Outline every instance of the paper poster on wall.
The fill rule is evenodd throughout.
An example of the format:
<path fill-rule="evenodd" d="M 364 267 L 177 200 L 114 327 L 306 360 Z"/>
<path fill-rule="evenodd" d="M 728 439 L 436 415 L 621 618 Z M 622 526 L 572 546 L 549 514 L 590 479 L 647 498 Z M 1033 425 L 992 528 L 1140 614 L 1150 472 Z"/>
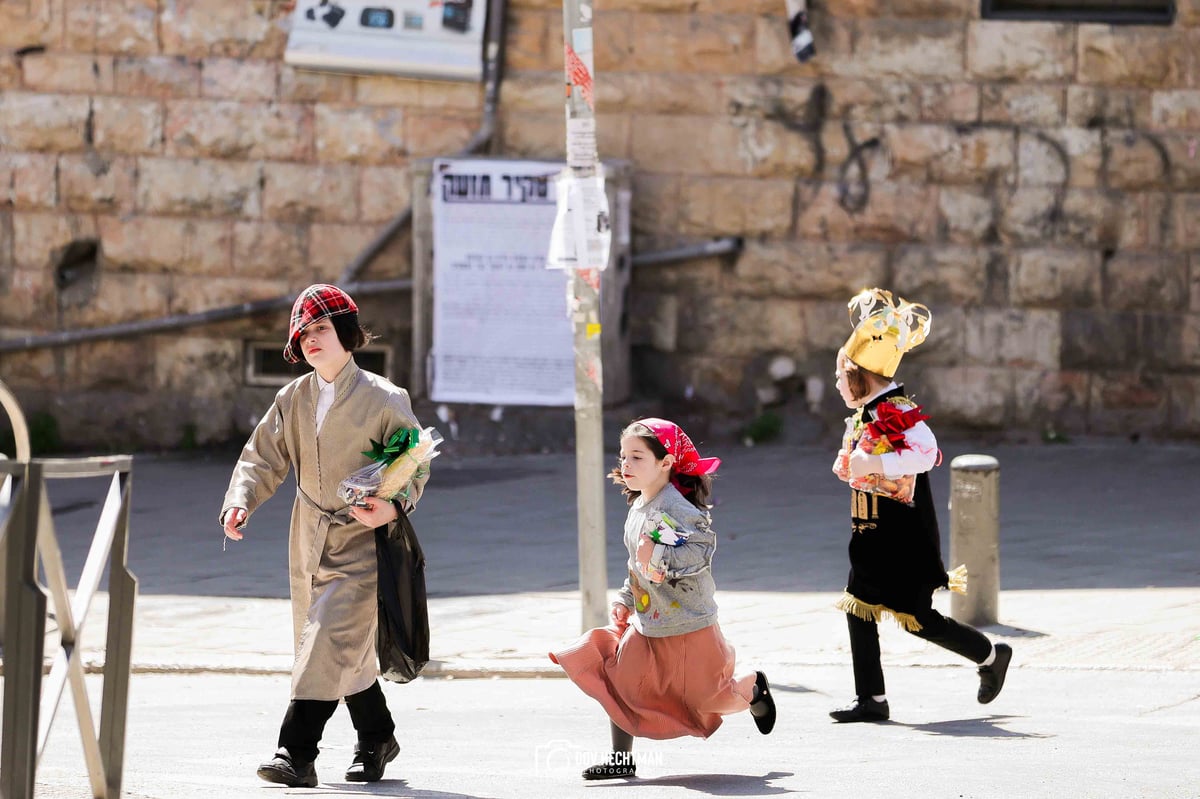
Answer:
<path fill-rule="evenodd" d="M 563 273 L 545 268 L 556 208 L 555 180 L 563 164 L 550 162 L 439 159 L 434 162 L 432 184 L 433 269 L 432 336 L 430 396 L 435 401 L 511 405 L 572 406 L 575 400 L 573 329 L 567 314 L 567 280 Z"/>
<path fill-rule="evenodd" d="M 486 19 L 487 0 L 379 0 L 375 2 L 350 2 L 346 0 L 299 0 L 295 6 L 284 61 L 298 68 L 356 73 L 379 73 L 436 79 L 479 81 L 483 71 L 482 42 Z"/>

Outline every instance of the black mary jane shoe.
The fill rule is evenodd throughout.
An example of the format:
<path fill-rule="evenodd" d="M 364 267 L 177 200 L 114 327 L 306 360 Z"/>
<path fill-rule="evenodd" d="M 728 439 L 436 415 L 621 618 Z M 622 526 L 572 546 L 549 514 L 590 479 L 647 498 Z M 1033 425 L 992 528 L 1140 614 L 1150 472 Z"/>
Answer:
<path fill-rule="evenodd" d="M 271 760 L 260 765 L 257 770 L 257 775 L 265 781 L 290 787 L 304 787 L 315 788 L 318 784 L 314 763 L 310 761 L 301 761 L 293 757 L 285 747 L 280 747 Z"/>
<path fill-rule="evenodd" d="M 850 705 L 830 712 L 831 718 L 840 723 L 867 722 L 874 722 L 887 721 L 890 717 L 890 710 L 886 699 L 878 702 L 869 696 L 856 698 Z"/>
<path fill-rule="evenodd" d="M 765 735 L 770 733 L 775 726 L 777 714 L 776 707 L 766 675 L 759 670 L 756 674 L 756 695 L 754 700 L 750 705 L 750 712 L 760 733 Z"/>
<path fill-rule="evenodd" d="M 584 780 L 601 780 L 621 778 L 631 778 L 636 776 L 636 766 L 632 752 L 612 752 L 604 762 L 589 767 L 581 773 Z"/>
<path fill-rule="evenodd" d="M 393 735 L 388 741 L 375 744 L 368 744 L 360 741 L 355 744 L 354 751 L 354 757 L 350 766 L 345 773 L 345 779 L 349 782 L 376 782 L 382 779 L 386 765 L 397 757 L 400 749 Z"/>
<path fill-rule="evenodd" d="M 1009 645 L 1001 643 L 995 645 L 996 655 L 992 664 L 988 666 L 979 666 L 978 671 L 980 679 L 980 684 L 977 695 L 977 701 L 982 704 L 990 703 L 998 696 L 1004 684 L 1007 672 L 1013 653 Z"/>

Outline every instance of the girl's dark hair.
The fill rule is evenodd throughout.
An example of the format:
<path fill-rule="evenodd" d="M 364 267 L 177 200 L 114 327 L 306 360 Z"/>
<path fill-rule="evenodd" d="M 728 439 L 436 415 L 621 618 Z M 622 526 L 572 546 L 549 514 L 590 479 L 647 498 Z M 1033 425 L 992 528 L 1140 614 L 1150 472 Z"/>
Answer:
<path fill-rule="evenodd" d="M 364 346 L 377 337 L 369 331 L 360 325 L 357 313 L 336 314 L 330 318 L 340 343 L 345 350 L 352 352 Z"/>
<path fill-rule="evenodd" d="M 857 400 L 867 396 L 873 392 L 872 377 L 883 385 L 888 385 L 890 379 L 861 367 L 855 363 L 843 354 L 844 365 L 843 370 L 846 379 L 846 383 L 852 397 Z"/>
<path fill-rule="evenodd" d="M 673 469 L 671 478 L 683 496 L 699 509 L 706 510 L 712 506 L 709 501 L 712 491 L 712 475 L 689 475 L 677 473 Z M 639 438 L 659 462 L 669 454 L 666 448 L 648 427 L 635 421 L 622 430 L 619 438 L 634 437 Z M 621 471 L 619 457 L 618 464 L 609 474 L 613 482 L 622 486 L 622 493 L 626 498 L 628 504 L 632 504 L 642 492 L 630 489 L 624 482 Z"/>

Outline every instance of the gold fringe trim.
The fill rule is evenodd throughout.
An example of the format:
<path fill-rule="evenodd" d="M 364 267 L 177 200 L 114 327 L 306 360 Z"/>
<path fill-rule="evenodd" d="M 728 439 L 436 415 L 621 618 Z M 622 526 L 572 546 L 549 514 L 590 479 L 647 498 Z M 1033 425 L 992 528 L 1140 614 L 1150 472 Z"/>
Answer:
<path fill-rule="evenodd" d="M 844 592 L 842 596 L 835 605 L 839 610 L 853 615 L 865 621 L 880 622 L 885 616 L 890 617 L 903 629 L 910 632 L 917 632 L 923 628 L 913 615 L 895 611 L 882 604 L 872 604 L 863 602 L 848 592 Z"/>
<path fill-rule="evenodd" d="M 963 564 L 948 572 L 949 581 L 948 586 L 949 590 L 956 593 L 963 594 L 967 594 L 968 576 L 967 566 Z"/>

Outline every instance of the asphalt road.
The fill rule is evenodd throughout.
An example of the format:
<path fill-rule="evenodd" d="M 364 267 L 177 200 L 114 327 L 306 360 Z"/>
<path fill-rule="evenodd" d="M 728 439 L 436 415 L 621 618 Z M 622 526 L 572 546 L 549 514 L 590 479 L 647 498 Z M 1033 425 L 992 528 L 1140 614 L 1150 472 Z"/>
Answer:
<path fill-rule="evenodd" d="M 950 463 L 957 454 L 982 451 L 1000 460 L 1001 584 L 1003 590 L 1200 587 L 1200 544 L 1191 496 L 1200 484 L 1200 446 L 1111 442 L 1058 446 L 980 446 L 976 443 L 943 441 L 944 462 L 932 475 L 944 546 L 948 553 Z M 427 490 L 413 519 L 427 557 L 430 595 L 445 597 L 575 589 L 577 574 L 574 455 L 438 458 Z M 829 471 L 832 455 L 827 448 L 774 445 L 748 449 L 736 446 L 719 453 L 725 459 L 716 484 L 714 522 L 719 538 L 716 572 L 719 589 L 746 591 L 834 591 L 843 588 L 846 572 L 847 490 Z M 252 517 L 245 541 L 225 547 L 216 521 L 235 456 L 136 456 L 134 465 L 129 562 L 142 594 L 287 598 L 286 536 L 292 499 L 286 485 Z M 50 494 L 68 573 L 80 572 L 103 496 L 104 484 L 91 480 L 51 481 Z M 619 542 L 626 503 L 612 486 L 605 495 L 609 584 L 615 589 L 625 577 L 625 556 Z"/>

